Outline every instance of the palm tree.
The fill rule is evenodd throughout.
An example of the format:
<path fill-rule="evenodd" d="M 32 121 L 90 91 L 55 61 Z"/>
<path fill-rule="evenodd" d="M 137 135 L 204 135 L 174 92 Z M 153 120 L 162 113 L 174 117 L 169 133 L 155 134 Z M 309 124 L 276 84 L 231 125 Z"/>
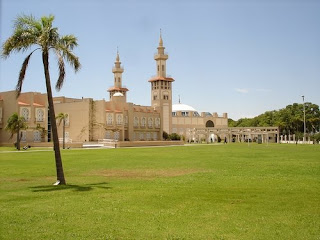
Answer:
<path fill-rule="evenodd" d="M 25 73 L 31 56 L 36 50 L 40 50 L 42 53 L 42 59 L 46 84 L 49 109 L 52 131 L 56 165 L 57 179 L 57 184 L 66 184 L 64 176 L 57 131 L 54 108 L 49 71 L 49 53 L 54 52 L 57 57 L 59 69 L 59 76 L 55 86 L 58 91 L 60 90 L 64 82 L 65 76 L 65 65 L 64 60 L 66 60 L 76 72 L 80 69 L 80 63 L 78 58 L 72 51 L 74 47 L 78 45 L 76 36 L 70 35 L 60 36 L 58 32 L 58 28 L 51 26 L 54 20 L 54 16 L 45 16 L 38 20 L 37 20 L 32 16 L 27 16 L 23 15 L 18 17 L 15 21 L 13 34 L 5 41 L 2 47 L 2 55 L 5 59 L 13 52 L 24 52 L 28 50 L 32 47 L 36 46 L 25 59 L 21 68 L 18 81 L 16 86 L 17 98 L 21 92 L 23 81 L 25 77 Z"/>
<path fill-rule="evenodd" d="M 14 134 L 17 134 L 16 147 L 17 150 L 20 150 L 20 140 L 21 142 L 20 130 L 22 130 L 27 129 L 27 125 L 24 117 L 19 117 L 17 113 L 14 113 L 14 114 L 10 116 L 7 122 L 7 124 L 5 128 L 5 130 L 9 131 L 11 134 L 10 138 L 12 138 Z"/>
<path fill-rule="evenodd" d="M 65 129 L 66 119 L 68 118 L 68 114 L 64 113 L 59 113 L 57 117 L 55 118 L 58 119 L 59 123 L 58 124 L 60 127 L 62 121 L 63 124 L 63 149 L 65 149 Z"/>

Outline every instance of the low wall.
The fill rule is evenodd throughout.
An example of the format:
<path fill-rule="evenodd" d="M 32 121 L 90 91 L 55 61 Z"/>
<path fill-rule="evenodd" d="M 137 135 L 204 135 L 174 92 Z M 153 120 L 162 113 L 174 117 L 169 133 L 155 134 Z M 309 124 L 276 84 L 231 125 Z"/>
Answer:
<path fill-rule="evenodd" d="M 174 146 L 184 145 L 184 142 L 182 141 L 120 141 L 122 142 L 117 142 L 116 147 L 137 147 L 154 146 L 167 146 L 176 145 Z"/>
<path fill-rule="evenodd" d="M 108 146 L 112 148 L 131 147 L 135 147 L 156 146 L 169 146 L 173 145 L 175 146 L 184 145 L 184 141 L 118 141 L 120 142 L 115 142 L 104 144 L 103 144 L 106 148 Z M 22 148 L 27 145 L 31 146 L 32 147 L 53 147 L 53 143 L 51 142 L 21 142 L 20 146 Z M 83 143 L 81 142 L 75 142 L 73 143 L 67 143 L 65 144 L 66 148 L 70 147 L 71 148 L 83 148 Z M 13 143 L 1 143 L 0 146 L 9 147 L 13 147 Z M 92 147 L 101 147 L 102 144 L 95 144 L 93 142 Z M 60 143 L 60 148 L 62 148 L 62 143 Z"/>
<path fill-rule="evenodd" d="M 20 145 L 21 149 L 22 148 L 27 145 L 31 146 L 32 147 L 52 147 L 53 149 L 53 143 L 51 142 L 21 142 Z M 78 142 L 76 143 L 66 143 L 65 146 L 67 149 L 68 147 L 75 148 L 82 148 L 83 144 L 82 142 Z M 13 143 L 1 143 L 0 146 L 8 147 L 12 147 L 14 146 Z M 60 148 L 62 148 L 62 143 L 60 143 Z"/>

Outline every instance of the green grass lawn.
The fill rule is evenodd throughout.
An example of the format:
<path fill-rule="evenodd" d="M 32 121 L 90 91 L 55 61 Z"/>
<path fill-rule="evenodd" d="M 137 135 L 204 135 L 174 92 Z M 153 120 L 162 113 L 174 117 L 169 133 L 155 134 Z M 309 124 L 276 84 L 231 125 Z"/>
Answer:
<path fill-rule="evenodd" d="M 320 145 L 260 145 L 252 143 L 246 144 L 206 145 L 171 147 L 123 149 L 69 150 L 62 150 L 67 186 L 51 186 L 55 181 L 55 167 L 53 150 L 43 151 L 7 152 L 11 149 L 0 149 L 0 239 L 320 239 Z"/>

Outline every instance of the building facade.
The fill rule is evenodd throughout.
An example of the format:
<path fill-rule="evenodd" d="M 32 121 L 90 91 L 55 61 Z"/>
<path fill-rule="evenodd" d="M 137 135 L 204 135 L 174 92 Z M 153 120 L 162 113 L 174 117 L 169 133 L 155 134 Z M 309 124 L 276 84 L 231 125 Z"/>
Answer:
<path fill-rule="evenodd" d="M 156 63 L 156 75 L 149 80 L 151 87 L 151 106 L 142 106 L 127 102 L 128 89 L 122 85 L 123 80 L 122 75 L 124 71 L 121 65 L 119 53 L 117 52 L 116 59 L 112 71 L 114 75 L 113 82 L 113 87 L 108 89 L 109 95 L 109 101 L 101 100 L 94 100 L 91 98 L 83 98 L 79 99 L 64 97 L 54 97 L 55 114 L 63 113 L 68 115 L 65 124 L 65 136 L 67 142 L 80 142 L 97 141 L 100 139 L 111 139 L 121 141 L 149 141 L 162 140 L 163 132 L 182 134 L 186 139 L 190 138 L 191 129 L 207 127 L 228 127 L 228 120 L 226 112 L 220 117 L 215 113 L 204 112 L 199 114 L 196 110 L 189 106 L 184 104 L 172 104 L 172 92 L 174 79 L 167 75 L 167 65 L 168 55 L 165 51 L 161 34 L 159 44 L 154 59 Z M 10 134 L 4 130 L 7 119 L 15 112 L 26 119 L 28 125 L 28 129 L 22 132 L 22 142 L 47 142 L 51 141 L 51 119 L 49 119 L 47 98 L 46 94 L 34 92 L 23 93 L 16 99 L 16 91 L 0 92 L 0 143 L 13 142 L 16 140 L 10 138 Z M 62 125 L 58 125 L 58 130 L 59 138 L 62 138 Z"/>

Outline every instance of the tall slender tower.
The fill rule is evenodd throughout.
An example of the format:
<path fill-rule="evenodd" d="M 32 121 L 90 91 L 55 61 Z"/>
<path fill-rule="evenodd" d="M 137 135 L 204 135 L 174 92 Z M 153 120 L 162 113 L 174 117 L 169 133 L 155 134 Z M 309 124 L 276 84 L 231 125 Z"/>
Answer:
<path fill-rule="evenodd" d="M 122 94 L 125 98 L 126 101 L 126 92 L 129 91 L 128 89 L 122 86 L 122 74 L 124 71 L 125 70 L 121 67 L 120 56 L 119 58 L 119 53 L 117 50 L 116 62 L 115 60 L 115 65 L 112 70 L 112 71 L 114 74 L 114 86 L 108 89 L 108 91 L 110 94 L 110 100 L 112 100 L 113 95 L 118 92 Z"/>
<path fill-rule="evenodd" d="M 166 133 L 171 133 L 172 129 L 172 82 L 175 80 L 171 77 L 167 76 L 166 71 L 166 60 L 168 59 L 168 55 L 164 51 L 165 47 L 163 46 L 163 42 L 161 34 L 161 29 L 160 34 L 159 46 L 157 47 L 158 51 L 154 56 L 155 62 L 156 60 L 157 75 L 149 80 L 151 84 L 151 105 L 155 108 L 159 108 L 161 112 L 163 131 L 168 132 Z"/>

